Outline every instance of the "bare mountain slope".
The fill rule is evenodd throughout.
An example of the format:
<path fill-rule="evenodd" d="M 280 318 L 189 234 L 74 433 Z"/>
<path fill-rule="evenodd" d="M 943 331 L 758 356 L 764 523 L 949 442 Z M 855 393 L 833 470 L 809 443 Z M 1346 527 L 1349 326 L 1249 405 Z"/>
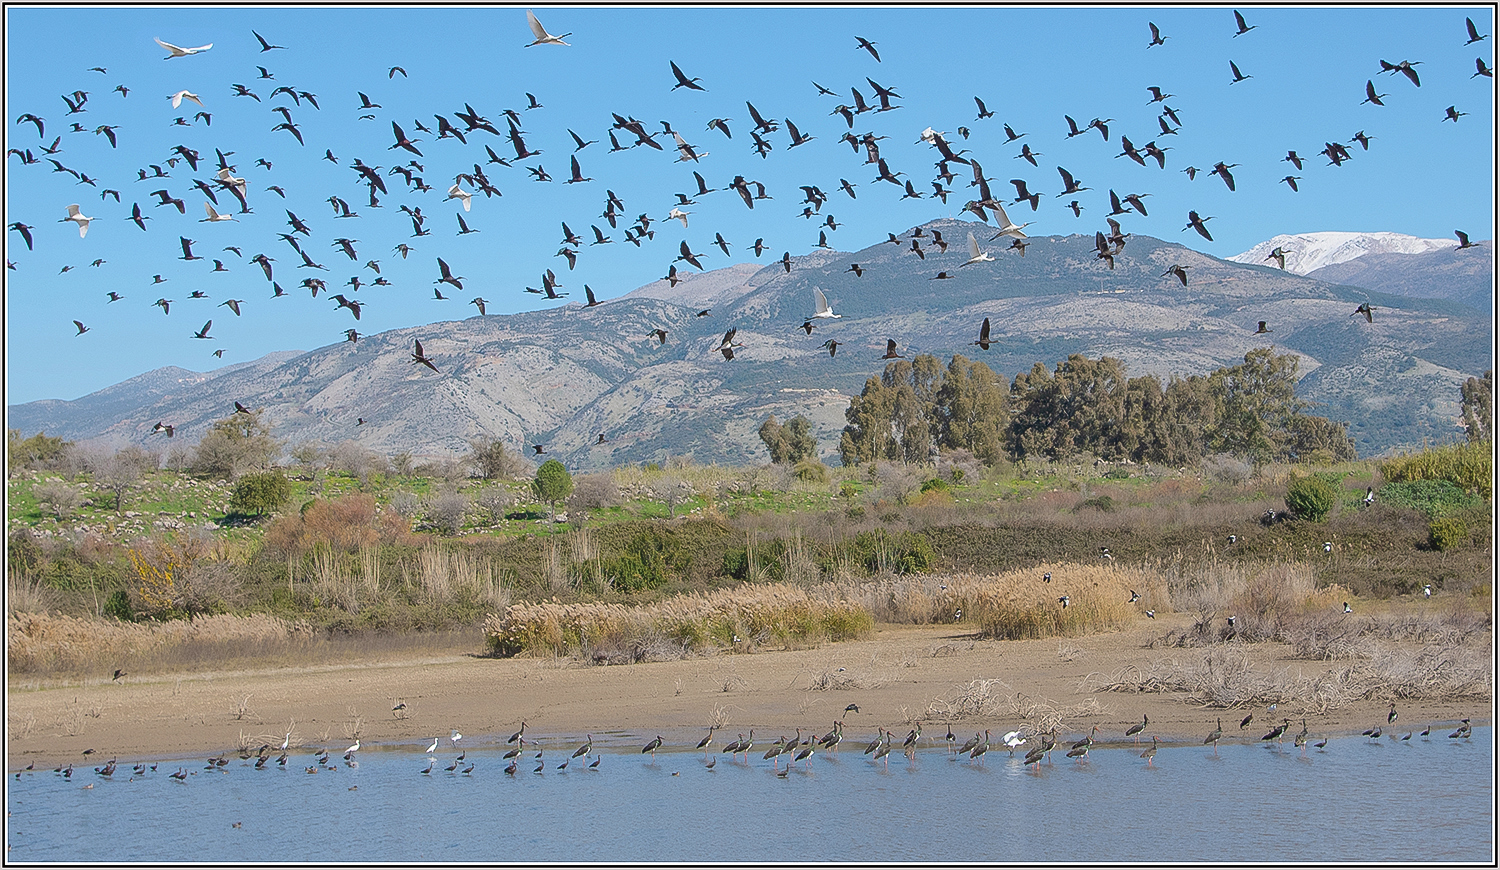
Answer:
<path fill-rule="evenodd" d="M 193 440 L 233 410 L 233 399 L 260 409 L 286 442 L 352 440 L 381 452 L 453 456 L 484 433 L 517 447 L 538 442 L 574 468 L 589 469 L 690 452 L 699 462 L 764 462 L 756 431 L 766 415 L 810 417 L 824 455 L 833 455 L 848 399 L 881 370 L 886 339 L 896 339 L 902 353 L 962 354 L 983 360 L 1007 381 L 1039 360 L 1050 368 L 1073 353 L 1121 357 L 1132 374 L 1189 375 L 1237 362 L 1269 337 L 1254 335 L 1257 320 L 1268 320 L 1274 347 L 1301 355 L 1302 393 L 1332 417 L 1348 420 L 1363 455 L 1452 436 L 1461 380 L 1491 366 L 1492 324 L 1480 330 L 1465 305 L 1385 295 L 1206 256 L 1175 243 L 1135 235 L 1111 271 L 1093 257 L 1093 236 L 1035 237 L 1024 258 L 989 239 L 994 229 L 978 223 L 943 220 L 926 224 L 952 246 L 947 253 L 928 245 L 921 260 L 905 245 L 879 244 L 852 254 L 820 251 L 794 260 L 789 275 L 777 261 L 693 274 L 673 288 L 662 281 L 592 309 L 574 303 L 543 311 L 429 324 L 200 375 L 178 369 L 160 369 L 71 402 L 36 402 L 8 408 L 11 427 L 68 437 L 147 442 L 157 420 L 178 426 L 178 438 Z M 812 311 L 812 288 L 824 290 L 840 318 L 819 323 L 811 336 L 797 328 Z M 970 231 L 997 260 L 961 268 Z M 729 362 L 715 350 L 725 330 L 734 327 L 740 348 Z M 991 318 L 994 344 L 987 353 L 972 345 L 983 317 Z M 411 363 L 412 339 L 420 339 L 440 373 Z M 1378 306 L 1373 325 L 1349 316 L 1368 297 Z M 1188 286 L 1164 274 L 1173 263 L 1187 267 Z M 841 342 L 836 358 L 819 348 L 830 337 Z M 664 347 L 650 333 L 658 327 L 669 333 Z"/>

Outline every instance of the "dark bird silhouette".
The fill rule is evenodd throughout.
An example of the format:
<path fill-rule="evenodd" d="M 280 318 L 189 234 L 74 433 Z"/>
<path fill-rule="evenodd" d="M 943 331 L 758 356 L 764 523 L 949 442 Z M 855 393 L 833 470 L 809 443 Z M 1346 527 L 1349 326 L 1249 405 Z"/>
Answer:
<path fill-rule="evenodd" d="M 1063 192 L 1057 195 L 1059 197 L 1078 193 L 1082 191 L 1090 189 L 1079 185 L 1068 171 L 1059 165 L 1057 168 L 1063 181 L 1065 188 Z"/>
<path fill-rule="evenodd" d="M 1295 193 L 1299 189 L 1296 183 L 1302 177 L 1298 176 L 1293 176 L 1289 175 L 1280 180 L 1287 184 Z"/>
<path fill-rule="evenodd" d="M 424 352 L 421 344 L 419 340 L 414 340 L 415 349 L 411 357 L 413 364 L 426 366 L 434 372 L 438 372 L 438 370 L 431 360 Z"/>
<path fill-rule="evenodd" d="M 1459 117 L 1460 117 L 1469 113 L 1457 111 L 1455 106 L 1449 106 L 1445 111 L 1445 116 L 1442 120 L 1451 120 L 1456 123 Z"/>
<path fill-rule="evenodd" d="M 887 346 L 885 353 L 880 359 L 905 359 L 907 358 L 897 352 L 897 342 L 893 339 L 888 339 Z"/>
<path fill-rule="evenodd" d="M 857 48 L 866 50 L 878 62 L 882 61 L 874 46 L 879 45 L 862 37 L 856 36 L 857 44 Z"/>
<path fill-rule="evenodd" d="M 1467 45 L 1487 39 L 1489 35 L 1480 35 L 1476 27 L 1471 18 L 1466 17 L 1465 21 L 1468 36 L 1468 40 L 1463 45 Z"/>
<path fill-rule="evenodd" d="M 991 344 L 990 333 L 991 329 L 990 320 L 987 316 L 982 322 L 978 340 L 971 342 L 970 344 L 979 346 L 983 350 L 988 350 Z"/>
<path fill-rule="evenodd" d="M 1184 267 L 1178 264 L 1174 264 L 1161 276 L 1164 277 L 1171 275 L 1177 277 L 1183 287 L 1187 287 L 1187 278 L 1186 271 L 1187 267 Z"/>
<path fill-rule="evenodd" d="M 688 78 L 674 62 L 669 60 L 670 65 L 674 76 L 678 82 L 670 89 L 674 90 L 680 87 L 686 87 L 694 90 L 705 91 L 707 89 L 695 83 L 701 80 L 699 77 Z"/>
<path fill-rule="evenodd" d="M 90 327 L 85 326 L 81 321 L 73 320 L 74 325 L 77 329 L 76 335 L 81 335 L 90 330 Z"/>
<path fill-rule="evenodd" d="M 1251 30 L 1255 29 L 1257 25 L 1247 25 L 1245 20 L 1241 13 L 1234 9 L 1233 13 L 1236 21 L 1237 31 L 1232 35 L 1235 37 L 1247 33 Z"/>
<path fill-rule="evenodd" d="M 210 319 L 201 330 L 193 334 L 193 337 L 199 339 L 213 339 L 213 337 L 208 334 L 212 324 Z"/>
<path fill-rule="evenodd" d="M 1229 189 L 1232 193 L 1235 189 L 1235 185 L 1233 177 L 1229 170 L 1234 167 L 1238 166 L 1238 164 L 1225 164 L 1222 162 L 1216 162 L 1211 171 L 1222 178 Z"/>
<path fill-rule="evenodd" d="M 436 283 L 447 283 L 462 291 L 462 276 L 454 276 L 451 271 L 448 265 L 442 258 L 436 258 L 442 275 Z"/>
<path fill-rule="evenodd" d="M 1148 26 L 1151 32 L 1152 39 L 1147 48 L 1153 47 L 1159 45 L 1164 45 L 1165 40 L 1170 37 L 1162 36 L 1159 29 L 1153 22 L 1148 22 Z"/>
<path fill-rule="evenodd" d="M 1274 259 L 1278 264 L 1278 268 L 1285 270 L 1285 261 L 1286 255 L 1293 252 L 1285 249 L 1280 246 L 1278 246 L 1269 253 L 1265 259 L 1269 260 Z"/>
<path fill-rule="evenodd" d="M 1258 321 L 1258 328 L 1255 334 L 1268 334 L 1273 331 L 1267 327 L 1267 321 Z"/>
<path fill-rule="evenodd" d="M 1382 59 L 1380 62 L 1383 72 L 1392 73 L 1400 72 L 1406 76 L 1415 86 L 1420 87 L 1420 82 L 1417 73 L 1413 67 L 1422 63 L 1421 61 L 1413 62 L 1404 60 L 1397 64 L 1392 65 Z"/>
<path fill-rule="evenodd" d="M 647 336 L 648 338 L 655 337 L 658 341 L 660 346 L 665 345 L 667 338 L 667 331 L 659 328 L 654 330 Z"/>
<path fill-rule="evenodd" d="M 1482 76 L 1494 78 L 1492 69 L 1487 67 L 1483 58 L 1476 58 L 1475 62 L 1476 68 L 1476 72 L 1470 75 L 1471 78 Z"/>
<path fill-rule="evenodd" d="M 1468 234 L 1461 230 L 1453 231 L 1460 242 L 1456 250 L 1461 250 L 1469 248 L 1477 247 L 1477 245 L 1469 241 Z"/>
<path fill-rule="evenodd" d="M 1242 74 L 1236 64 L 1231 60 L 1229 63 L 1234 78 L 1232 79 L 1231 84 L 1252 78 L 1253 76 Z"/>
<path fill-rule="evenodd" d="M 1205 225 L 1206 221 L 1214 218 L 1212 217 L 1203 218 L 1198 215 L 1196 211 L 1190 210 L 1189 215 L 1189 224 L 1183 228 L 1183 231 L 1190 228 L 1195 230 L 1208 241 L 1213 241 Z"/>
<path fill-rule="evenodd" d="M 1366 94 L 1366 99 L 1362 100 L 1360 104 L 1369 103 L 1379 106 L 1384 106 L 1382 98 L 1389 95 L 1383 94 L 1377 94 L 1373 84 L 1373 80 L 1367 80 L 1365 92 Z"/>

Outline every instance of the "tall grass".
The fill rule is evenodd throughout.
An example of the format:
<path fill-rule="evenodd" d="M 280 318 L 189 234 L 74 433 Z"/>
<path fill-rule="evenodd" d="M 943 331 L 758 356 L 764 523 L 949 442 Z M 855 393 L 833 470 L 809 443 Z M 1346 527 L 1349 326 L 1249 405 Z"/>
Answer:
<path fill-rule="evenodd" d="M 821 587 L 846 600 L 856 602 L 878 622 L 905 624 L 959 623 L 978 626 L 984 636 L 997 639 L 1015 639 L 1078 635 L 1123 627 L 1137 621 L 1140 611 L 1129 603 L 1131 590 L 1140 590 L 1144 601 L 1155 600 L 1159 609 L 1168 609 L 1161 579 L 1146 569 L 1125 566 L 1060 563 L 1004 572 L 994 575 L 960 574 L 895 576 L 888 573 L 871 581 L 838 580 Z M 1070 599 L 1066 608 L 1058 599 L 1065 595 Z M 1042 579 L 1051 572 L 1051 583 Z"/>
<path fill-rule="evenodd" d="M 1492 444 L 1488 442 L 1464 442 L 1456 444 L 1431 448 L 1415 453 L 1401 455 L 1379 462 L 1380 472 L 1390 482 L 1401 482 L 1425 480 L 1447 480 L 1468 491 L 1475 491 L 1487 499 L 1493 497 L 1493 465 Z"/>
<path fill-rule="evenodd" d="M 267 616 L 242 616 L 219 615 L 144 624 L 39 613 L 11 613 L 7 618 L 7 662 L 12 673 L 91 672 L 108 675 L 110 669 L 140 663 L 158 663 L 196 658 L 201 655 L 250 654 L 258 648 L 292 641 L 309 633 L 307 626 Z"/>
<path fill-rule="evenodd" d="M 557 600 L 514 604 L 485 620 L 484 630 L 491 653 L 503 656 L 526 654 L 554 655 L 579 654 L 592 658 L 641 660 L 666 657 L 717 648 L 748 650 L 767 645 L 793 646 L 865 636 L 874 628 L 870 614 L 849 603 L 783 584 L 751 585 L 709 593 L 678 595 L 647 605 L 631 607 L 610 602 L 561 603 Z"/>

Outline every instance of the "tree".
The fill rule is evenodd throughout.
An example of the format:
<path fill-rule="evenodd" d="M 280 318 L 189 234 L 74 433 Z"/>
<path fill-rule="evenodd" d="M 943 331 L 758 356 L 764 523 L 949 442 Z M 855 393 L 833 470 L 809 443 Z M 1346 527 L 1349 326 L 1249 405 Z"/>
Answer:
<path fill-rule="evenodd" d="M 124 497 L 135 485 L 146 469 L 150 456 L 139 448 L 133 446 L 111 453 L 99 453 L 87 458 L 86 466 L 91 473 L 96 486 L 114 496 L 115 502 L 114 508 L 118 514 L 122 511 Z"/>
<path fill-rule="evenodd" d="M 471 452 L 467 458 L 478 468 L 480 478 L 488 480 L 501 479 L 512 479 L 526 473 L 529 469 L 524 460 L 508 451 L 503 443 L 487 435 L 470 440 Z"/>
<path fill-rule="evenodd" d="M 74 446 L 73 442 L 66 441 L 59 437 L 49 437 L 40 432 L 29 438 L 22 439 L 20 429 L 7 429 L 7 448 L 10 465 L 15 468 L 39 468 L 48 467 L 56 463 Z"/>
<path fill-rule="evenodd" d="M 1461 387 L 1463 423 L 1468 441 L 1473 442 L 1493 440 L 1494 428 L 1493 407 L 1494 401 L 1493 370 L 1485 371 L 1483 378 L 1469 377 Z"/>
<path fill-rule="evenodd" d="M 816 440 L 811 433 L 811 421 L 800 415 L 794 417 L 784 426 L 776 422 L 774 415 L 768 417 L 759 430 L 760 437 L 766 445 L 773 464 L 796 463 L 816 454 Z"/>
<path fill-rule="evenodd" d="M 262 422 L 260 409 L 247 413 L 238 412 L 214 423 L 195 449 L 189 468 L 195 474 L 232 479 L 247 470 L 266 467 L 281 450 L 281 444 L 271 436 L 269 428 Z"/>
<path fill-rule="evenodd" d="M 1338 493 L 1332 485 L 1317 477 L 1309 476 L 1296 479 L 1289 485 L 1284 501 L 1294 517 L 1315 522 L 1322 522 L 1326 518 L 1337 502 Z"/>
<path fill-rule="evenodd" d="M 257 517 L 274 511 L 286 502 L 291 496 L 291 484 L 281 472 L 270 471 L 261 473 L 247 474 L 239 478 L 232 491 L 230 505 L 231 509 L 240 513 L 254 513 Z"/>
<path fill-rule="evenodd" d="M 562 463 L 554 459 L 549 459 L 539 468 L 533 483 L 533 490 L 538 498 L 549 503 L 551 517 L 555 519 L 557 503 L 566 499 L 573 489 L 573 482 L 570 474 Z"/>
<path fill-rule="evenodd" d="M 1258 348 L 1247 353 L 1242 364 L 1229 368 L 1222 368 L 1210 375 L 1210 383 L 1220 407 L 1218 423 L 1208 437 L 1211 450 L 1247 457 L 1257 462 L 1266 462 L 1287 456 L 1291 418 L 1306 406 L 1295 397 L 1298 359 L 1294 354 L 1275 356 L 1272 348 Z"/>
<path fill-rule="evenodd" d="M 1018 374 L 1011 388 L 1012 417 L 1007 431 L 1011 452 L 1019 458 L 1034 454 L 1059 459 L 1084 452 L 1092 452 L 1111 458 L 1122 456 L 1117 440 L 1125 409 L 1124 397 L 1126 384 L 1124 364 L 1115 358 L 1102 357 L 1096 361 L 1075 353 L 1049 374 L 1041 363 L 1035 364 L 1030 374 Z"/>
<path fill-rule="evenodd" d="M 1001 379 L 982 361 L 971 361 L 960 355 L 956 355 L 950 360 L 946 375 L 936 394 L 932 414 L 939 448 L 950 450 L 968 450 L 988 465 L 992 465 L 1004 458 L 1003 437 L 1007 421 L 1007 392 Z"/>

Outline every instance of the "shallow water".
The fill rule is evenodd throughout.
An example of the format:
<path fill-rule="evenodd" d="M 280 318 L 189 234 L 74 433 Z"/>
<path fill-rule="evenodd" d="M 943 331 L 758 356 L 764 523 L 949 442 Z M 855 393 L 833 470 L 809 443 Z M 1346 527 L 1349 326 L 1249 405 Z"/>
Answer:
<path fill-rule="evenodd" d="M 983 765 L 953 758 L 940 743 L 924 748 L 912 764 L 897 751 L 887 767 L 862 756 L 851 735 L 837 754 L 821 752 L 782 779 L 755 749 L 748 764 L 719 753 L 713 770 L 693 751 L 660 752 L 654 761 L 634 746 L 605 748 L 599 770 L 556 769 L 569 751 L 547 751 L 542 775 L 529 751 L 515 776 L 504 775 L 503 747 L 468 750 L 472 775 L 445 772 L 456 753 L 440 753 L 431 775 L 422 775 L 427 756 L 413 750 L 361 750 L 357 766 L 306 774 L 310 752 L 294 753 L 286 769 L 257 770 L 236 758 L 221 772 L 204 770 L 204 759 L 160 761 L 157 771 L 135 779 L 126 758 L 110 779 L 78 766 L 69 781 L 49 770 L 7 777 L 7 858 L 11 861 L 813 861 L 1494 861 L 1493 729 L 1485 727 L 1468 740 L 1414 737 L 1408 743 L 1352 737 L 1333 740 L 1325 751 L 1267 745 L 1180 746 L 1163 746 L 1151 767 L 1130 744 L 1096 748 L 1085 762 L 1067 760 L 1061 750 L 1038 770 L 993 750 Z M 192 774 L 182 783 L 167 776 L 181 766 Z"/>

